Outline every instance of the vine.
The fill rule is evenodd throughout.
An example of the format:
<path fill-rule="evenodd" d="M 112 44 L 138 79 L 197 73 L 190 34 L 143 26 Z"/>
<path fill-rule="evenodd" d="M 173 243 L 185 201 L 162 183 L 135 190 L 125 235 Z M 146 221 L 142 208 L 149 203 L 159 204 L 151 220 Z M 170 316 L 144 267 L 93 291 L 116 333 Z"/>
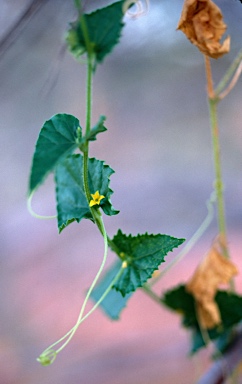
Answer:
<path fill-rule="evenodd" d="M 86 295 L 77 320 L 73 327 L 62 337 L 51 345 L 39 356 L 38 361 L 43 365 L 51 364 L 72 339 L 79 326 L 100 306 L 111 319 L 117 319 L 131 297 L 137 289 L 141 289 L 156 303 L 182 313 L 183 325 L 192 332 L 192 352 L 194 353 L 211 342 L 216 342 L 216 349 L 221 357 L 234 339 L 237 324 L 242 320 L 242 297 L 235 293 L 233 278 L 237 273 L 237 269 L 230 259 L 227 240 L 219 134 L 217 114 L 217 104 L 226 97 L 236 83 L 242 70 L 242 51 L 238 56 L 216 88 L 214 88 L 210 62 L 210 58 L 217 59 L 230 51 L 230 38 L 220 41 L 226 29 L 220 9 L 210 0 L 185 0 L 184 6 L 178 28 L 184 32 L 188 38 L 204 55 L 214 164 L 215 179 L 213 191 L 207 204 L 208 213 L 201 225 L 179 254 L 161 271 L 155 274 L 166 255 L 185 241 L 165 234 L 150 234 L 126 235 L 120 228 L 112 239 L 108 236 L 104 224 L 103 214 L 110 216 L 120 213 L 112 206 L 110 198 L 113 192 L 109 185 L 113 169 L 102 160 L 89 157 L 89 145 L 98 138 L 99 134 L 108 131 L 105 125 L 106 117 L 101 115 L 95 126 L 92 126 L 93 79 L 98 66 L 119 42 L 124 24 L 123 19 L 125 11 L 134 16 L 129 7 L 136 5 L 136 17 L 148 11 L 149 2 L 145 1 L 144 9 L 140 1 L 120 0 L 90 13 L 84 13 L 80 0 L 74 0 L 78 15 L 76 21 L 70 24 L 66 37 L 68 49 L 78 60 L 86 54 L 86 110 L 84 135 L 79 119 L 74 116 L 62 113 L 54 116 L 45 122 L 39 134 L 33 158 L 29 184 L 29 210 L 36 217 L 40 217 L 31 209 L 31 202 L 34 192 L 45 180 L 49 173 L 54 173 L 56 186 L 57 218 L 59 233 L 74 221 L 79 222 L 84 219 L 91 220 L 97 227 L 103 238 L 104 246 L 103 258 L 99 269 Z M 217 209 L 218 235 L 208 253 L 188 282 L 159 295 L 154 292 L 153 287 L 159 279 L 187 254 L 209 226 L 213 218 L 214 205 Z M 103 274 L 107 258 L 108 247 L 116 254 L 116 262 Z M 86 305 L 90 297 L 95 303 L 91 310 L 85 314 Z M 230 290 L 219 290 L 220 284 L 230 284 Z"/>

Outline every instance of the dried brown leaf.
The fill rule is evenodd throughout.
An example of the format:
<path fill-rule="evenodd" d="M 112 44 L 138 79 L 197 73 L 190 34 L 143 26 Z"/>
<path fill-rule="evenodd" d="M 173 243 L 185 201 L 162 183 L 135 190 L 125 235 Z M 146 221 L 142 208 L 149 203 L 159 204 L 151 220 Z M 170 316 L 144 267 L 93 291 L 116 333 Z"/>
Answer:
<path fill-rule="evenodd" d="M 219 309 L 217 305 L 214 301 L 206 301 L 202 303 L 197 302 L 196 308 L 199 321 L 200 325 L 203 329 L 211 329 L 220 324 L 221 322 L 221 318 Z"/>
<path fill-rule="evenodd" d="M 186 286 L 187 291 L 193 295 L 197 303 L 198 315 L 201 326 L 208 329 L 218 325 L 221 321 L 219 309 L 214 299 L 219 286 L 222 284 L 228 284 L 232 277 L 238 273 L 236 266 L 229 260 L 224 257 L 221 250 L 223 244 L 217 240 L 212 246 L 202 263 L 199 265 L 191 279 Z"/>
<path fill-rule="evenodd" d="M 224 22 L 222 13 L 218 6 L 213 3 L 212 0 L 185 0 L 180 20 L 177 29 L 183 31 L 189 40 L 204 54 L 216 59 L 230 51 L 230 39 L 229 35 L 222 43 L 220 41 L 227 28 L 226 24 Z"/>

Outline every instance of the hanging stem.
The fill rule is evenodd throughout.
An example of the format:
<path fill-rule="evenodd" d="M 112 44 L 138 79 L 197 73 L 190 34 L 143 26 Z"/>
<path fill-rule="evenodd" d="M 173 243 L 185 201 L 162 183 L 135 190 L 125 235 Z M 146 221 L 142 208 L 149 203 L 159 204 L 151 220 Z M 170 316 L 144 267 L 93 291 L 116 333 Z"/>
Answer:
<path fill-rule="evenodd" d="M 103 222 L 102 223 L 103 230 L 104 236 L 104 244 L 105 246 L 103 260 L 99 269 L 87 293 L 84 301 L 79 315 L 77 321 L 75 325 L 72 329 L 67 340 L 66 339 L 65 343 L 55 352 L 58 353 L 64 349 L 65 347 L 70 341 L 74 335 L 77 330 L 83 319 L 83 315 L 89 298 L 101 274 L 106 263 L 108 249 L 108 245 L 106 233 Z"/>
<path fill-rule="evenodd" d="M 209 100 L 210 120 L 212 133 L 213 151 L 214 156 L 215 178 L 215 189 L 217 197 L 218 221 L 219 231 L 223 238 L 226 238 L 226 227 L 225 210 L 224 206 L 223 187 L 221 167 L 220 147 L 219 140 L 219 133 L 217 121 L 217 102 L 212 99 Z"/>
<path fill-rule="evenodd" d="M 89 298 L 98 280 L 106 262 L 108 247 L 108 241 L 105 228 L 103 222 L 101 221 L 103 227 L 102 231 L 104 234 L 104 242 L 105 246 L 103 260 L 101 265 L 93 281 L 91 286 L 88 291 L 84 301 L 81 308 L 77 321 L 73 328 L 68 331 L 65 335 L 55 342 L 50 346 L 41 354 L 37 360 L 43 365 L 49 365 L 53 363 L 58 353 L 60 353 L 71 340 L 78 328 L 81 324 L 83 322 L 95 311 L 111 290 L 116 281 L 119 279 L 122 274 L 125 267 L 122 265 L 120 269 L 99 299 L 89 312 L 84 316 L 84 312 Z M 63 344 L 56 350 L 53 348 L 63 342 Z"/>
<path fill-rule="evenodd" d="M 92 283 L 92 284 L 87 293 L 84 301 L 82 305 L 82 307 L 76 323 L 70 332 L 68 339 L 65 342 L 56 352 L 57 353 L 61 352 L 70 341 L 76 332 L 79 326 L 82 322 L 84 317 L 83 316 L 88 300 L 99 278 L 106 263 L 108 248 L 107 236 L 104 236 L 104 246 L 105 244 L 103 260 L 101 265 Z M 105 228 L 103 228 L 103 232 L 106 233 Z"/>
<path fill-rule="evenodd" d="M 221 165 L 220 145 L 218 124 L 217 117 L 217 106 L 219 99 L 216 95 L 214 90 L 213 83 L 210 61 L 209 57 L 205 55 L 205 66 L 207 79 L 208 101 L 209 107 L 210 121 L 212 140 L 213 153 L 214 163 L 215 177 L 214 188 L 216 193 L 217 205 L 217 217 L 219 233 L 222 239 L 223 239 L 222 243 L 223 253 L 226 258 L 229 258 L 229 255 L 226 243 L 226 223 L 224 203 L 222 174 Z"/>

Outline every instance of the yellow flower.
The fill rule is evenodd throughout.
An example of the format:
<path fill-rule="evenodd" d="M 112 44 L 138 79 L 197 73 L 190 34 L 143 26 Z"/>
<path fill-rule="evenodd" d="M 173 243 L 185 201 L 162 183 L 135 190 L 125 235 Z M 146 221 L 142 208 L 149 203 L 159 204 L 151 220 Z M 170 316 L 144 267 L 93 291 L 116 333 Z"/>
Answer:
<path fill-rule="evenodd" d="M 89 206 L 91 207 L 95 205 L 99 205 L 101 200 L 106 197 L 104 196 L 99 194 L 99 191 L 97 191 L 93 194 L 91 194 L 92 198 L 93 199 L 89 202 Z"/>

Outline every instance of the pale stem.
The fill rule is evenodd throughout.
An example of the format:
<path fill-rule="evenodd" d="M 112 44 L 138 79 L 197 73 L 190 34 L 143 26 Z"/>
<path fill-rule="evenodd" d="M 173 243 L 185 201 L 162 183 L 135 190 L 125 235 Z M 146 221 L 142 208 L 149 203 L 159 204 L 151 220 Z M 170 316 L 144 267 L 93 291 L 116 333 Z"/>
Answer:
<path fill-rule="evenodd" d="M 161 271 L 157 277 L 153 278 L 149 285 L 151 287 L 155 284 L 168 272 L 179 262 L 183 259 L 194 246 L 204 233 L 209 226 L 214 216 L 214 212 L 213 205 L 216 200 L 215 196 L 215 192 L 213 191 L 207 203 L 207 207 L 208 211 L 207 215 L 200 226 L 183 248 L 181 252 L 179 252 L 175 258 Z"/>
<path fill-rule="evenodd" d="M 218 95 L 219 99 L 221 100 L 227 96 L 229 94 L 236 84 L 237 83 L 242 71 L 242 61 L 241 61 L 231 81 L 226 89 Z"/>
<path fill-rule="evenodd" d="M 209 112 L 210 118 L 210 123 L 212 139 L 212 143 L 214 163 L 215 177 L 214 188 L 216 193 L 217 205 L 217 217 L 219 233 L 222 239 L 224 244 L 223 249 L 223 253 L 225 257 L 229 258 L 229 256 L 226 241 L 226 224 L 224 203 L 223 188 L 222 173 L 221 164 L 220 145 L 218 124 L 217 117 L 217 105 L 219 101 L 215 96 L 213 85 L 212 75 L 211 71 L 210 60 L 208 56 L 205 56 L 205 66 L 207 79 L 208 97 Z"/>
<path fill-rule="evenodd" d="M 219 83 L 215 90 L 217 97 L 222 92 L 227 85 L 229 81 L 235 72 L 237 68 L 242 60 L 242 50 L 241 50 L 231 65 L 228 69 L 224 76 Z"/>

